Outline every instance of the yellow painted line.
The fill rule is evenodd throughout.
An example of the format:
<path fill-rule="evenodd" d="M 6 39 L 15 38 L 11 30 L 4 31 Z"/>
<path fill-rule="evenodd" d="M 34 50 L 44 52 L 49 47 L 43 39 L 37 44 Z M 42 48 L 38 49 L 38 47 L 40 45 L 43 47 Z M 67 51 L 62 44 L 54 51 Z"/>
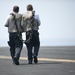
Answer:
<path fill-rule="evenodd" d="M 75 60 L 63 59 L 58 59 L 46 58 L 38 58 L 39 61 L 47 61 L 60 62 L 64 62 L 75 63 Z M 0 56 L 0 59 L 11 59 L 11 57 L 9 56 Z M 25 57 L 20 57 L 21 60 L 27 60 L 27 58 Z"/>
<path fill-rule="evenodd" d="M 75 60 L 63 59 L 58 59 L 46 58 L 39 58 L 39 60 L 44 61 L 49 61 L 60 62 L 70 62 L 75 63 Z"/>

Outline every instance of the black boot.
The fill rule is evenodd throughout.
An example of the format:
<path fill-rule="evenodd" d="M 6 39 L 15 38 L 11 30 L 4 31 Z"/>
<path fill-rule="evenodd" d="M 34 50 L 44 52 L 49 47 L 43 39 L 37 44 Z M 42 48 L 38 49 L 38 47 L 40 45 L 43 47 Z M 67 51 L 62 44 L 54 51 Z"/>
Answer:
<path fill-rule="evenodd" d="M 19 62 L 17 58 L 14 58 L 14 63 L 15 65 L 19 65 Z"/>
<path fill-rule="evenodd" d="M 34 63 L 38 63 L 38 61 L 37 56 L 34 56 Z"/>
<path fill-rule="evenodd" d="M 32 60 L 28 60 L 28 64 L 32 64 Z"/>

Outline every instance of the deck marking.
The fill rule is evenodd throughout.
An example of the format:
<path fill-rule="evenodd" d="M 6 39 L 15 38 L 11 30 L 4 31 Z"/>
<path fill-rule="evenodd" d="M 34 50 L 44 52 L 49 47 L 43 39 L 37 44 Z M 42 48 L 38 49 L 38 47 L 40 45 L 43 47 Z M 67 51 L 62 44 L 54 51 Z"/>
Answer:
<path fill-rule="evenodd" d="M 47 61 L 60 62 L 64 62 L 75 63 L 75 60 L 65 59 L 59 59 L 47 58 L 38 58 L 39 61 Z M 4 56 L 0 55 L 0 59 L 11 59 L 11 57 L 9 56 Z M 20 60 L 27 60 L 27 57 L 20 57 Z"/>

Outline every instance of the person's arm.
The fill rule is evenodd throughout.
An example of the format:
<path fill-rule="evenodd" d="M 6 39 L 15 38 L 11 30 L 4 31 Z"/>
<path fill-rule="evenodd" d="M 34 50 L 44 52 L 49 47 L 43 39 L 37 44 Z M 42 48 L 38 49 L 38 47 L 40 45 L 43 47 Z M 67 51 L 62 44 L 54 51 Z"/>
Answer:
<path fill-rule="evenodd" d="M 23 26 L 23 13 L 22 15 L 21 26 Z"/>
<path fill-rule="evenodd" d="M 4 26 L 7 27 L 9 27 L 9 20 L 7 20 Z"/>
<path fill-rule="evenodd" d="M 9 15 L 4 25 L 5 27 L 9 27 Z"/>
<path fill-rule="evenodd" d="M 41 21 L 40 20 L 39 15 L 35 15 L 35 17 L 38 21 L 38 25 L 40 26 L 41 25 Z"/>

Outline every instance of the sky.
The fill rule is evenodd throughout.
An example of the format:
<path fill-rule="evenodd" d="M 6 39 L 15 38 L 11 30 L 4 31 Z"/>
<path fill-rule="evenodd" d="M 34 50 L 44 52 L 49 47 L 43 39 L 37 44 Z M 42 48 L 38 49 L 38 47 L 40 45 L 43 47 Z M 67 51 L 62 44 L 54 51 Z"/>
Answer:
<path fill-rule="evenodd" d="M 75 0 L 0 0 L 0 11 L 1 9 L 0 14 L 0 47 L 3 46 L 8 46 L 7 42 L 9 39 L 8 34 L 9 36 L 8 31 L 9 30 L 5 27 L 4 26 L 6 20 L 8 15 L 12 12 L 12 10 L 13 6 L 18 5 L 20 8 L 20 12 L 18 12 L 22 14 L 26 12 L 26 7 L 28 4 L 32 4 L 34 8 L 34 9 L 36 12 L 37 15 L 38 13 L 41 21 L 41 24 L 39 28 L 39 33 L 41 34 L 39 34 L 41 45 L 42 46 L 75 46 Z M 23 35 L 23 39 L 25 39 L 25 33 L 21 34 Z"/>

